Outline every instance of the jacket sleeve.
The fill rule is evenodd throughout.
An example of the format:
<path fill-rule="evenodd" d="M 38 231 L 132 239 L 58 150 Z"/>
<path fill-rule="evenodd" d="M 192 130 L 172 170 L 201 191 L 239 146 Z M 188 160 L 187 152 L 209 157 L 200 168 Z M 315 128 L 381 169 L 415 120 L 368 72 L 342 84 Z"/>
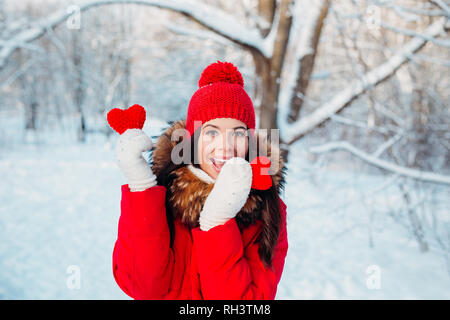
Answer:
<path fill-rule="evenodd" d="M 126 294 L 135 299 L 159 299 L 168 292 L 173 268 L 173 255 L 169 245 L 170 238 L 165 209 L 165 196 L 166 190 L 164 186 L 155 186 L 140 192 L 130 192 L 128 185 L 122 185 L 121 214 L 118 229 L 118 237 L 114 246 L 113 259 L 113 274 L 118 285 Z"/>
<path fill-rule="evenodd" d="M 284 266 L 288 245 L 286 226 L 286 206 L 280 198 L 280 206 L 282 217 L 279 238 L 275 247 L 271 268 L 265 268 L 259 257 L 258 248 L 258 243 L 253 242 L 244 249 L 242 237 L 235 220 L 231 219 L 223 225 L 217 226 L 207 231 L 203 231 L 199 228 L 193 229 L 193 237 L 201 285 L 202 294 L 205 299 L 220 299 L 253 300 L 274 299 Z"/>

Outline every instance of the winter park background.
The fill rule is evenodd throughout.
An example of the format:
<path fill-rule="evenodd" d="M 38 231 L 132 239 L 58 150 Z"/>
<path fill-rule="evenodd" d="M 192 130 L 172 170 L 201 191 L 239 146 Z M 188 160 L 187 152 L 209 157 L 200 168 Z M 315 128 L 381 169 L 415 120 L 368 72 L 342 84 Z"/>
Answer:
<path fill-rule="evenodd" d="M 112 254 L 120 211 L 120 186 L 127 182 L 114 161 L 114 148 L 117 136 L 106 124 L 106 114 L 111 108 L 142 104 L 149 115 L 143 130 L 155 139 L 170 121 L 183 119 L 203 67 L 218 60 L 233 62 L 242 71 L 247 90 L 254 102 L 260 128 L 278 128 L 287 160 L 287 182 L 282 197 L 287 205 L 289 250 L 276 299 L 450 299 L 450 137 L 449 86 L 450 46 L 449 31 L 450 3 L 445 0 L 329 1 L 325 0 L 159 1 L 62 1 L 0 0 L 0 299 L 128 299 L 115 283 L 112 272 Z"/>

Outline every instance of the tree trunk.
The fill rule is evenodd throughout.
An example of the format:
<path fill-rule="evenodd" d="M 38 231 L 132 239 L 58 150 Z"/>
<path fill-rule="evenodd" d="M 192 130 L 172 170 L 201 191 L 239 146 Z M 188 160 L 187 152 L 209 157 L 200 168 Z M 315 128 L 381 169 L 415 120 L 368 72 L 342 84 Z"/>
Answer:
<path fill-rule="evenodd" d="M 421 222 L 417 214 L 416 209 L 412 206 L 412 202 L 409 193 L 403 185 L 404 184 L 400 184 L 399 186 L 402 192 L 402 195 L 405 202 L 406 208 L 411 225 L 412 230 L 411 230 L 419 246 L 420 252 L 427 252 L 429 248 L 426 239 L 423 227 Z"/>
<path fill-rule="evenodd" d="M 273 55 L 269 58 L 264 57 L 260 52 L 252 51 L 255 67 L 256 75 L 260 88 L 258 88 L 259 100 L 259 120 L 260 118 L 259 128 L 264 129 L 278 129 L 277 118 L 277 110 L 278 98 L 280 87 L 280 78 L 283 65 L 292 22 L 292 17 L 290 9 L 293 0 L 281 0 L 276 11 L 275 5 L 276 1 L 260 1 L 258 8 L 260 16 L 266 21 L 271 22 L 272 26 L 271 32 L 275 32 L 275 37 L 273 45 Z M 261 32 L 263 36 L 269 35 L 269 31 L 262 29 Z"/>
<path fill-rule="evenodd" d="M 310 34 L 306 35 L 310 38 L 305 40 L 310 46 L 310 50 L 299 57 L 298 65 L 299 67 L 297 80 L 291 101 L 290 112 L 288 116 L 288 122 L 291 123 L 298 119 L 301 107 L 304 101 L 304 97 L 307 96 L 307 91 L 314 66 L 315 60 L 317 53 L 318 45 L 325 19 L 328 13 L 330 2 L 329 0 L 323 0 L 318 10 L 318 14 L 312 23 L 313 23 Z"/>
<path fill-rule="evenodd" d="M 34 100 L 33 96 L 32 98 L 32 102 L 27 106 L 26 123 L 26 130 L 31 130 L 35 131 L 37 129 L 36 122 L 37 115 L 38 109 L 38 102 Z"/>
<path fill-rule="evenodd" d="M 260 101 L 259 110 L 259 120 L 260 118 L 259 128 L 264 129 L 274 129 L 278 128 L 276 116 L 277 112 L 277 108 L 278 86 L 273 76 L 271 76 L 270 60 L 263 57 L 259 54 L 254 54 L 253 57 L 257 72 L 256 77 L 258 77 L 258 81 L 260 86 L 258 89 L 260 97 L 258 100 Z"/>
<path fill-rule="evenodd" d="M 73 63 L 75 70 L 76 75 L 75 76 L 74 101 L 75 107 L 80 117 L 80 122 L 78 130 L 78 142 L 85 142 L 86 138 L 86 124 L 83 109 L 84 96 L 85 96 L 84 88 L 82 58 L 80 40 L 77 35 L 73 35 Z"/>
<path fill-rule="evenodd" d="M 265 37 L 269 34 L 270 30 L 270 27 L 273 23 L 274 16 L 275 14 L 276 4 L 276 0 L 260 0 L 258 3 L 258 9 L 259 17 L 264 21 L 264 25 L 259 24 L 259 28 L 262 36 Z"/>

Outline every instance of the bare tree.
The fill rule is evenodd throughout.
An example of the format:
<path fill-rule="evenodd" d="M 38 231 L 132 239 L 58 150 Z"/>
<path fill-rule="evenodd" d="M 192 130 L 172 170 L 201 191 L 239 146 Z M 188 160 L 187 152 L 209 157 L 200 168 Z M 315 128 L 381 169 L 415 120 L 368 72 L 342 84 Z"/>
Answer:
<path fill-rule="evenodd" d="M 364 72 L 354 79 L 308 114 L 299 116 L 305 100 L 309 97 L 308 91 L 316 60 L 323 28 L 331 5 L 338 6 L 339 4 L 324 0 L 307 1 L 303 0 L 259 0 L 255 5 L 241 9 L 249 21 L 243 23 L 226 11 L 225 5 L 221 8 L 204 4 L 197 1 L 95 0 L 79 6 L 81 12 L 100 6 L 121 3 L 132 3 L 151 6 L 176 12 L 251 53 L 254 61 L 256 82 L 255 91 L 256 108 L 259 112 L 259 128 L 280 128 L 285 159 L 287 160 L 289 146 L 336 115 L 366 93 L 393 76 L 405 64 L 412 60 L 417 52 L 429 43 L 446 47 L 449 42 L 438 37 L 445 32 L 448 23 L 447 6 L 442 2 L 434 2 L 439 9 L 431 15 L 428 9 L 413 8 L 403 5 L 402 1 L 393 2 L 391 7 L 385 10 L 418 15 L 413 10 L 425 11 L 427 19 L 421 19 L 417 31 L 395 27 L 382 21 L 377 21 L 378 25 L 385 29 L 401 34 L 409 38 L 400 49 L 389 55 L 377 65 L 370 64 L 359 57 L 358 61 L 363 67 Z M 63 11 L 52 16 L 6 40 L 0 48 L 0 69 L 4 66 L 9 55 L 25 43 L 33 41 L 67 19 L 68 13 Z M 366 2 L 376 8 L 386 6 L 375 1 Z M 371 118 L 374 119 L 376 102 L 372 99 Z M 356 19 L 367 19 L 361 13 Z"/>

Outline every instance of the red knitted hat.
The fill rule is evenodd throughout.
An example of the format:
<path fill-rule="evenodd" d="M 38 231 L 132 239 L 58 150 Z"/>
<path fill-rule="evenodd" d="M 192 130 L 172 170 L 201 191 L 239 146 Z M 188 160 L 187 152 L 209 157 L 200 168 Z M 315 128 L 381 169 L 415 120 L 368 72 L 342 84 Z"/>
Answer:
<path fill-rule="evenodd" d="M 250 98 L 244 89 L 244 82 L 241 74 L 237 68 L 232 63 L 216 61 L 204 69 L 199 81 L 199 88 L 193 95 L 190 101 L 187 114 L 186 125 L 186 129 L 191 136 L 199 126 L 207 121 L 218 118 L 231 118 L 239 120 L 246 124 L 249 129 L 255 129 L 255 114 L 253 104 Z"/>

